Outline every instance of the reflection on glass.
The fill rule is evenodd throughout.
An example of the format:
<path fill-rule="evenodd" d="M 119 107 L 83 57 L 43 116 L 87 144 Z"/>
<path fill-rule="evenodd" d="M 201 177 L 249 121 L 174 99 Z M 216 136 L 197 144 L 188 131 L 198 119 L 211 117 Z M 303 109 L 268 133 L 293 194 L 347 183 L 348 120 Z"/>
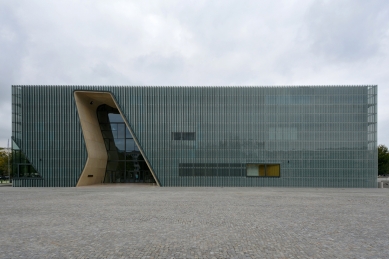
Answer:
<path fill-rule="evenodd" d="M 108 116 L 109 120 L 112 124 L 112 122 L 117 122 L 122 123 L 123 121 L 123 120 L 120 114 L 113 113 L 109 113 Z"/>
<path fill-rule="evenodd" d="M 118 124 L 118 133 L 117 138 L 120 139 L 124 139 L 125 137 L 125 125 L 123 122 L 122 124 Z"/>
<path fill-rule="evenodd" d="M 134 151 L 134 148 L 135 144 L 133 139 L 126 139 L 126 150 L 127 152 Z"/>
<path fill-rule="evenodd" d="M 132 136 L 127 127 L 125 127 L 126 133 L 126 138 L 132 138 Z"/>
<path fill-rule="evenodd" d="M 118 151 L 125 151 L 125 139 L 116 138 L 114 141 L 115 141 L 115 144 Z"/>
<path fill-rule="evenodd" d="M 104 140 L 107 149 L 108 159 L 104 181 L 105 183 L 146 182 L 154 183 L 155 182 L 150 171 L 133 138 L 126 126 L 118 110 L 106 105 L 100 105 L 97 110 L 97 115 Z"/>
<path fill-rule="evenodd" d="M 15 178 L 40 178 L 39 174 L 31 164 L 24 154 L 20 149 L 17 144 L 13 141 L 12 142 L 12 177 Z"/>

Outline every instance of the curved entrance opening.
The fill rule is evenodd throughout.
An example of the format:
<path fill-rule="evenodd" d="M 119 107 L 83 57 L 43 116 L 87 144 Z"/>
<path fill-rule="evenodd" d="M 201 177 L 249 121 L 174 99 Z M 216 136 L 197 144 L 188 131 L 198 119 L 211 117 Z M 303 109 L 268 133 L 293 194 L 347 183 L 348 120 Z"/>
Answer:
<path fill-rule="evenodd" d="M 159 187 L 159 182 L 157 181 L 148 161 L 145 156 L 142 149 L 114 99 L 110 93 L 104 92 L 75 91 L 74 95 L 87 150 L 88 158 L 83 171 L 81 174 L 76 186 L 82 186 L 106 183 L 156 183 Z"/>

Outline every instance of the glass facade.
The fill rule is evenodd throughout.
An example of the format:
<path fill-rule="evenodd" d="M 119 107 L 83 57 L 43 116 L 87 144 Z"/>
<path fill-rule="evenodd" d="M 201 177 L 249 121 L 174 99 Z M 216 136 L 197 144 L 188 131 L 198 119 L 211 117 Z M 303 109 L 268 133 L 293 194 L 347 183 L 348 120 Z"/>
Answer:
<path fill-rule="evenodd" d="M 97 109 L 97 116 L 108 155 L 108 159 L 104 181 L 104 183 L 153 183 L 155 182 L 153 177 L 130 132 L 126 126 L 118 110 L 107 105 L 100 105 Z"/>
<path fill-rule="evenodd" d="M 40 178 L 39 174 L 32 165 L 27 158 L 14 141 L 12 141 L 12 172 L 13 178 L 18 178 L 16 179 L 25 178 Z"/>
<path fill-rule="evenodd" d="M 131 181 L 130 172 L 135 172 L 135 164 L 126 164 L 133 159 L 131 152 L 141 151 L 161 186 L 279 186 L 302 187 L 376 187 L 377 167 L 377 86 L 362 85 L 356 86 L 227 87 L 203 87 L 69 86 L 13 86 L 13 138 L 42 178 L 41 182 L 15 179 L 14 186 L 75 186 L 86 162 L 87 156 L 84 139 L 73 95 L 74 91 L 88 91 L 96 93 L 111 93 L 118 105 L 117 110 L 101 121 L 110 161 L 107 165 L 106 182 Z M 120 111 L 133 136 L 127 135 L 127 130 L 123 121 L 114 121 Z M 250 165 L 258 165 L 257 177 L 250 176 L 255 170 L 249 170 Z M 138 146 L 134 145 L 132 138 L 137 140 Z"/>

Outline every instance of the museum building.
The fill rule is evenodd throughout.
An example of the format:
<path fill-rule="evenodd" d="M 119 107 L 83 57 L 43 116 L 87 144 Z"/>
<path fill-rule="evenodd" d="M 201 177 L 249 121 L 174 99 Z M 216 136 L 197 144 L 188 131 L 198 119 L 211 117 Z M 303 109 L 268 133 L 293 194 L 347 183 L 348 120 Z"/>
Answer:
<path fill-rule="evenodd" d="M 257 186 L 282 187 L 376 187 L 377 171 L 377 85 L 329 86 L 277 86 L 273 87 L 257 86 L 212 86 L 208 87 L 192 86 L 79 86 L 46 85 L 42 86 L 16 85 L 12 87 L 12 140 L 13 158 L 12 167 L 14 187 L 70 187 L 111 183 L 148 183 L 160 186 L 235 186 L 252 187 Z"/>

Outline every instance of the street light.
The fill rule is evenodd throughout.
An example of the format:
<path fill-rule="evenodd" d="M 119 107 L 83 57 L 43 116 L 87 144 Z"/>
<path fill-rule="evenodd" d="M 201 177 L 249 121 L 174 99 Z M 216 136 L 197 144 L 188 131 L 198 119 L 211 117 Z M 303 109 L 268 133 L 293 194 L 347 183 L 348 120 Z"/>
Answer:
<path fill-rule="evenodd" d="M 8 159 L 8 173 L 9 183 L 11 183 L 11 179 L 10 166 L 10 155 L 11 151 L 9 145 L 9 138 L 7 143 Z"/>

